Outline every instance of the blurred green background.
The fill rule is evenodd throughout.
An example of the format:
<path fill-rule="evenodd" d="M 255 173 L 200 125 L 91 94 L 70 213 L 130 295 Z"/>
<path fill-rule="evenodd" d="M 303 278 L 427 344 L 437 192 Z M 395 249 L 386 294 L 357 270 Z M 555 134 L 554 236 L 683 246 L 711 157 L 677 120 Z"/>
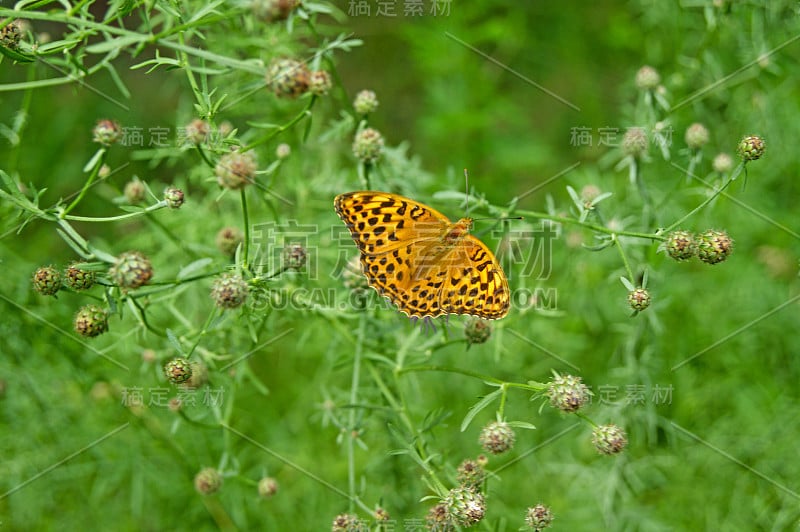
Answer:
<path fill-rule="evenodd" d="M 620 278 L 625 272 L 616 249 L 590 252 L 591 232 L 564 225 L 546 258 L 552 269 L 540 280 L 522 275 L 523 263 L 506 263 L 512 290 L 552 290 L 558 309 L 516 308 L 495 326 L 490 342 L 467 349 L 461 339 L 462 318 L 452 319 L 449 331 L 426 335 L 390 308 L 371 316 L 367 354 L 393 359 L 405 351 L 413 362 L 452 366 L 515 382 L 548 381 L 551 370 L 578 373 L 597 395 L 586 415 L 596 422 L 625 426 L 631 444 L 622 456 L 598 457 L 589 440 L 590 427 L 512 392 L 505 416 L 534 423 L 537 431 L 518 431 L 514 453 L 491 460 L 487 516 L 480 530 L 517 530 L 527 507 L 543 501 L 556 513 L 555 530 L 790 530 L 798 526 L 797 403 L 798 185 L 800 114 L 800 27 L 797 2 L 615 2 L 558 4 L 542 2 L 444 2 L 445 13 L 403 16 L 403 1 L 396 1 L 396 18 L 377 14 L 378 2 L 369 2 L 371 15 L 347 16 L 351 3 L 338 2 L 339 16 L 318 18 L 322 35 L 350 34 L 364 43 L 334 60 L 344 88 L 315 105 L 310 135 L 304 144 L 301 128 L 291 129 L 258 153 L 265 167 L 278 141 L 290 143 L 294 154 L 271 179 L 269 189 L 291 201 L 291 207 L 263 193 L 252 205 L 254 222 L 298 220 L 321 228 L 311 247 L 318 276 L 287 275 L 276 283 L 283 291 L 321 289 L 344 301 L 348 293 L 330 273 L 342 255 L 330 246 L 331 228 L 342 229 L 331 205 L 335 194 L 360 188 L 349 136 L 332 133 L 331 124 L 359 89 L 375 90 L 381 105 L 369 122 L 385 135 L 389 153 L 373 173 L 374 189 L 402 190 L 456 219 L 463 215 L 463 203 L 434 198 L 442 190 L 463 190 L 462 168 L 468 168 L 473 192 L 500 206 L 523 194 L 519 208 L 568 215 L 575 212 L 565 188 L 593 185 L 614 195 L 599 206 L 605 219 L 634 231 L 655 232 L 642 224 L 642 199 L 630 182 L 618 146 L 599 146 L 600 128 L 654 127 L 659 120 L 673 133 L 669 161 L 653 145 L 641 171 L 663 226 L 680 218 L 708 197 L 709 188 L 685 176 L 690 156 L 683 137 L 687 125 L 701 121 L 711 133 L 694 175 L 718 185 L 710 163 L 720 151 L 734 156 L 742 135 L 759 134 L 767 141 L 767 156 L 748 165 L 746 187 L 741 180 L 684 225 L 689 230 L 724 229 L 735 239 L 735 252 L 721 265 L 673 262 L 647 240 L 624 239 L 636 275 L 647 270 L 654 306 L 631 319 Z M 269 311 L 258 345 L 249 340 L 245 319 L 232 314 L 201 343 L 209 352 L 238 355 L 256 350 L 247 372 L 212 372 L 211 387 L 222 388 L 231 426 L 263 447 L 216 426 L 207 408 L 189 409 L 208 426 L 185 424 L 165 408 L 130 409 L 121 404 L 119 390 L 167 388 L 158 365 L 141 360 L 143 349 L 154 349 L 160 362 L 175 354 L 167 340 L 142 331 L 132 313 L 112 318 L 110 334 L 84 343 L 70 330 L 72 315 L 88 299 L 70 292 L 46 299 L 31 290 L 30 275 L 39 265 L 64 265 L 76 257 L 50 224 L 35 221 L 17 233 L 14 208 L 2 202 L 0 409 L 2 463 L 0 522 L 11 530 L 128 530 L 201 529 L 324 530 L 348 501 L 291 463 L 346 491 L 348 460 L 333 419 L 347 419 L 357 314 L 292 308 Z M 179 128 L 196 116 L 184 71 L 128 69 L 155 54 L 148 46 L 137 57 L 124 53 L 114 62 L 131 95 L 125 98 L 105 70 L 87 80 L 91 87 L 71 84 L 26 91 L 8 90 L 11 84 L 63 75 L 50 65 L 0 63 L 0 169 L 45 192 L 41 205 L 48 206 L 82 188 L 82 168 L 94 152 L 90 128 L 107 116 L 127 126 Z M 152 258 L 159 280 L 168 280 L 194 259 L 209 256 L 223 267 L 212 240 L 220 226 L 241 224 L 238 197 L 218 193 L 211 173 L 192 152 L 172 150 L 163 160 L 147 146 L 112 148 L 108 161 L 115 172 L 80 205 L 79 215 L 108 216 L 121 212 L 112 201 L 135 174 L 158 192 L 169 183 L 185 188 L 189 200 L 182 210 L 127 224 L 74 224 L 81 234 L 111 253 L 141 248 Z M 386 427 L 398 423 L 365 369 L 358 412 L 364 447 L 355 447 L 359 496 L 368 504 L 386 507 L 402 531 L 404 519 L 421 519 L 432 503 L 420 468 L 406 456 L 389 453 L 401 445 Z M 485 410 L 463 434 L 460 422 L 478 397 L 491 391 L 482 381 L 451 373 L 429 372 L 387 378 L 417 424 L 440 412 L 445 421 L 425 434 L 426 445 L 447 478 L 462 459 L 478 455 L 478 429 L 494 415 Z M 191 44 L 236 58 L 306 57 L 314 41 L 297 18 L 291 35 L 284 24 L 261 25 L 236 5 L 221 5 L 237 15 L 206 28 Z M 264 90 L 250 93 L 261 81 L 251 73 L 234 71 L 210 78 L 210 86 L 236 103 L 219 114 L 246 136 L 256 122 L 286 123 L 305 103 L 278 101 Z M 200 328 L 211 309 L 205 280 L 151 301 L 153 322 L 177 330 Z M 656 67 L 672 111 L 651 113 L 633 79 L 641 65 Z M 221 465 L 231 474 L 219 495 L 202 499 L 191 486 L 200 467 Z M 253 483 L 266 473 L 277 478 L 282 488 L 272 500 L 259 500 Z M 8 131 L 30 97 L 26 127 L 17 147 Z M 573 128 L 590 128 L 592 146 L 570 143 Z M 57 39 L 64 25 L 40 22 L 33 29 Z M 657 388 L 670 390 L 669 399 L 654 397 Z M 127 370 L 108 362 L 101 353 L 123 362 Z M 126 110 L 98 94 L 112 95 Z M 539 226 L 528 219 L 519 230 Z M 189 254 L 170 235 L 189 245 Z"/>

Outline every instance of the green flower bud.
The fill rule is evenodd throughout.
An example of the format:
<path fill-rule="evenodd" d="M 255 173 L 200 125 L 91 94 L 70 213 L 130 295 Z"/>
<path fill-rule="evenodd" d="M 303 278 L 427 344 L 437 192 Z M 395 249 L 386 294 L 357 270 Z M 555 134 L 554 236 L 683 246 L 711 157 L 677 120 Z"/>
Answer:
<path fill-rule="evenodd" d="M 183 384 L 190 380 L 192 376 L 192 370 L 191 363 L 186 359 L 182 357 L 176 357 L 166 363 L 164 367 L 164 374 L 171 383 L 176 384 Z"/>
<path fill-rule="evenodd" d="M 483 495 L 479 492 L 472 488 L 460 486 L 451 490 L 443 501 L 446 509 L 446 514 L 449 521 L 459 526 L 469 527 L 479 522 L 483 519 L 485 512 L 485 500 Z"/>
<path fill-rule="evenodd" d="M 687 260 L 695 255 L 696 251 L 695 239 L 692 232 L 681 230 L 670 232 L 667 237 L 666 248 L 668 255 L 672 258 L 679 261 Z"/>
<path fill-rule="evenodd" d="M 74 319 L 74 330 L 83 337 L 94 337 L 108 331 L 108 323 L 106 311 L 102 307 L 91 304 L 80 308 Z"/>
<path fill-rule="evenodd" d="M 737 152 L 744 162 L 756 160 L 762 157 L 765 151 L 765 142 L 760 136 L 751 135 L 743 138 L 737 147 Z"/>
<path fill-rule="evenodd" d="M 51 266 L 38 268 L 34 273 L 33 278 L 33 287 L 40 294 L 49 296 L 54 295 L 59 291 L 62 285 L 61 275 L 60 272 Z"/>
<path fill-rule="evenodd" d="M 479 437 L 479 442 L 483 449 L 492 454 L 501 454 L 509 450 L 513 447 L 515 440 L 515 434 L 509 423 L 496 421 L 489 423 L 483 428 Z"/>
<path fill-rule="evenodd" d="M 95 282 L 95 272 L 82 270 L 76 265 L 71 265 L 66 269 L 65 276 L 66 285 L 75 290 L 84 290 L 93 286 Z"/>
<path fill-rule="evenodd" d="M 268 499 L 275 495 L 277 492 L 279 487 L 278 483 L 274 478 L 270 477 L 265 477 L 260 479 L 258 483 L 258 493 L 261 498 Z"/>
<path fill-rule="evenodd" d="M 164 199 L 168 207 L 172 209 L 178 209 L 183 205 L 184 201 L 184 192 L 178 188 L 172 187 L 168 187 L 164 193 Z"/>
<path fill-rule="evenodd" d="M 116 285 L 125 290 L 138 288 L 148 283 L 151 279 L 153 275 L 153 270 L 152 265 L 148 258 L 138 251 L 129 251 L 120 255 L 115 263 L 109 270 L 109 276 Z"/>
<path fill-rule="evenodd" d="M 566 413 L 572 413 L 576 412 L 589 402 L 591 395 L 587 386 L 583 383 L 580 377 L 569 375 L 560 375 L 556 374 L 548 386 L 545 392 L 550 401 L 551 406 Z"/>
<path fill-rule="evenodd" d="M 210 495 L 217 492 L 221 488 L 223 481 L 222 477 L 218 471 L 214 468 L 208 468 L 203 469 L 195 475 L 194 480 L 195 489 L 202 495 Z"/>
<path fill-rule="evenodd" d="M 215 174 L 219 185 L 224 188 L 238 190 L 254 182 L 257 166 L 255 155 L 250 151 L 243 153 L 238 151 L 234 151 L 229 153 L 222 155 L 215 167 Z"/>
<path fill-rule="evenodd" d="M 354 155 L 365 162 L 374 162 L 380 157 L 384 146 L 384 141 L 382 135 L 376 130 L 372 128 L 365 128 L 356 134 L 352 147 Z"/>
<path fill-rule="evenodd" d="M 214 280 L 212 285 L 211 296 L 218 307 L 226 309 L 232 309 L 237 308 L 242 305 L 247 298 L 249 292 L 249 288 L 247 283 L 240 275 L 232 273 L 224 273 Z"/>
<path fill-rule="evenodd" d="M 697 239 L 697 255 L 700 260 L 711 265 L 725 261 L 732 251 L 733 246 L 733 242 L 726 232 L 722 231 L 709 230 L 700 234 Z"/>
<path fill-rule="evenodd" d="M 657 70 L 650 66 L 646 65 L 643 66 L 637 71 L 635 81 L 637 87 L 642 90 L 653 90 L 660 84 L 660 76 Z"/>
<path fill-rule="evenodd" d="M 296 98 L 309 90 L 310 78 L 311 75 L 308 68 L 305 64 L 295 60 L 289 59 L 280 59 L 273 62 L 269 67 L 266 79 L 268 86 L 277 97 Z"/>
<path fill-rule="evenodd" d="M 353 104 L 355 112 L 360 115 L 366 115 L 375 111 L 379 104 L 375 92 L 368 90 L 362 90 L 355 97 Z"/>
<path fill-rule="evenodd" d="M 478 318 L 472 318 L 466 324 L 464 330 L 465 335 L 467 339 L 468 345 L 485 343 L 490 338 L 492 331 L 491 324 L 486 320 Z"/>
<path fill-rule="evenodd" d="M 629 292 L 628 297 L 628 304 L 633 310 L 642 311 L 649 307 L 651 300 L 651 296 L 648 290 L 640 287 Z"/>
<path fill-rule="evenodd" d="M 119 141 L 122 137 L 122 130 L 118 123 L 104 118 L 97 123 L 93 130 L 93 141 L 99 143 L 104 146 L 110 146 Z"/>
<path fill-rule="evenodd" d="M 538 532 L 546 528 L 550 527 L 553 519 L 554 518 L 550 508 L 542 504 L 538 504 L 534 507 L 528 508 L 525 520 L 527 526 L 532 529 Z"/>
<path fill-rule="evenodd" d="M 595 447 L 599 453 L 607 455 L 619 454 L 627 446 L 627 439 L 624 430 L 612 424 L 597 427 L 593 430 L 592 441 Z"/>
<path fill-rule="evenodd" d="M 237 248 L 244 240 L 244 233 L 236 227 L 224 227 L 217 234 L 215 240 L 216 247 L 225 255 L 231 257 L 234 255 Z"/>

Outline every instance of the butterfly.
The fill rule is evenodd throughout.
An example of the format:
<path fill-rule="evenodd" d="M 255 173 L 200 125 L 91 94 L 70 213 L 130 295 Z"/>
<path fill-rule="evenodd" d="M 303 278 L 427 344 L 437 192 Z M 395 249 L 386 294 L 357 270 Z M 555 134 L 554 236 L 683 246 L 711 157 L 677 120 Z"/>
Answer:
<path fill-rule="evenodd" d="M 507 280 L 500 264 L 487 246 L 469 233 L 473 223 L 472 218 L 463 218 L 454 223 L 433 208 L 397 194 L 372 191 L 355 191 L 338 195 L 334 202 L 336 212 L 346 224 L 360 252 L 361 267 L 369 285 L 386 297 L 402 312 L 411 317 L 434 317 L 450 314 L 465 314 L 487 319 L 502 319 L 509 312 L 510 296 Z"/>

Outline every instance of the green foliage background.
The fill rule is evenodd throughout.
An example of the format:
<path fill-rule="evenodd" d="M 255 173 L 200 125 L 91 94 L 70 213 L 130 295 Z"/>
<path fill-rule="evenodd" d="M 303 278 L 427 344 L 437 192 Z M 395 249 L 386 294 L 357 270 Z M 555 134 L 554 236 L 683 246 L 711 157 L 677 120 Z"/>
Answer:
<path fill-rule="evenodd" d="M 153 261 L 157 282 L 167 283 L 194 261 L 209 256 L 208 277 L 153 295 L 146 305 L 150 331 L 126 304 L 110 320 L 110 333 L 84 342 L 70 329 L 74 311 L 104 291 L 45 298 L 31 290 L 30 276 L 41 265 L 63 266 L 78 258 L 47 220 L 33 220 L 18 231 L 24 216 L 9 200 L 1 202 L 1 278 L 0 520 L 6 529 L 203 529 L 322 530 L 346 510 L 369 516 L 347 496 L 387 509 L 401 530 L 435 503 L 424 469 L 403 448 L 423 448 L 437 477 L 452 488 L 458 462 L 481 453 L 476 437 L 498 405 L 483 410 L 463 432 L 460 424 L 478 398 L 494 390 L 484 380 L 547 382 L 552 370 L 579 374 L 596 393 L 585 419 L 560 415 L 524 391 L 509 389 L 504 417 L 535 424 L 537 430 L 519 430 L 513 452 L 490 460 L 486 518 L 478 530 L 514 530 L 522 526 L 526 508 L 542 501 L 554 510 L 558 530 L 789 530 L 798 524 L 797 400 L 798 186 L 800 115 L 800 23 L 796 1 L 616 2 L 564 5 L 542 2 L 451 2 L 447 14 L 404 17 L 374 16 L 348 16 L 349 3 L 305 4 L 315 23 L 314 30 L 300 17 L 270 25 L 256 19 L 245 4 L 199 2 L 76 2 L 68 22 L 62 3 L 33 2 L 32 34 L 57 42 L 68 31 L 76 40 L 29 64 L 0 62 L 0 168 L 48 207 L 81 189 L 87 176 L 82 169 L 95 152 L 90 129 L 103 117 L 129 127 L 178 129 L 198 116 L 197 100 L 226 98 L 213 121 L 231 121 L 244 145 L 274 130 L 264 124 L 288 125 L 310 100 L 279 100 L 264 87 L 264 71 L 274 57 L 308 58 L 338 36 L 364 41 L 361 46 L 330 51 L 320 66 L 335 67 L 340 84 L 314 104 L 309 117 L 256 147 L 262 171 L 273 161 L 277 143 L 290 143 L 293 155 L 248 190 L 251 224 L 298 222 L 319 227 L 308 247 L 317 276 L 290 272 L 269 280 L 269 293 L 300 304 L 228 312 L 204 328 L 215 311 L 208 294 L 212 276 L 231 265 L 214 247 L 214 234 L 225 225 L 243 226 L 238 194 L 219 192 L 211 169 L 190 149 L 113 146 L 107 158 L 113 174 L 93 187 L 73 214 L 97 218 L 123 214 L 115 200 L 135 174 L 157 194 L 170 183 L 186 191 L 186 205 L 118 223 L 73 223 L 82 236 L 109 254 L 140 249 Z M 355 126 L 350 101 L 364 87 L 376 91 L 381 105 L 368 122 L 386 137 L 387 151 L 371 173 L 372 188 L 403 192 L 457 219 L 464 212 L 463 193 L 462 167 L 469 168 L 475 216 L 498 216 L 518 209 L 576 218 L 577 210 L 565 188 L 592 185 L 614 194 L 596 207 L 606 226 L 652 234 L 692 211 L 723 181 L 710 162 L 721 151 L 732 155 L 741 136 L 758 133 L 767 141 L 767 152 L 718 197 L 682 225 L 689 230 L 724 229 L 736 240 L 734 254 L 723 264 L 677 263 L 664 255 L 652 239 L 621 237 L 636 277 L 647 271 L 653 307 L 631 318 L 620 277 L 627 274 L 616 248 L 591 251 L 596 233 L 579 225 L 561 224 L 542 280 L 523 276 L 522 264 L 505 262 L 512 290 L 554 289 L 557 309 L 514 305 L 487 343 L 466 348 L 460 316 L 429 334 L 372 296 L 368 311 L 357 310 L 334 268 L 356 251 L 351 242 L 330 240 L 343 226 L 331 208 L 334 195 L 363 187 L 350 146 Z M 160 405 L 129 408 L 120 400 L 125 389 L 176 391 L 161 376 L 161 364 L 177 354 L 166 329 L 211 366 L 210 387 L 223 390 L 222 408 L 186 407 L 188 421 Z M 659 119 L 673 131 L 668 161 L 653 144 L 639 171 L 656 208 L 649 226 L 641 194 L 631 183 L 618 146 L 599 145 L 599 128 L 654 127 Z M 121 46 L 108 65 L 78 82 L 36 85 L 94 65 L 109 52 L 97 47 L 116 34 L 78 27 L 77 19 L 101 22 L 121 9 L 129 14 L 109 24 L 138 33 L 173 25 L 158 44 Z M 599 457 L 590 443 L 590 420 L 625 426 L 630 444 L 622 456 Z M 635 72 L 645 63 L 659 70 L 669 111 L 647 102 L 634 83 Z M 202 498 L 192 487 L 197 470 L 219 466 L 226 478 L 220 494 Z M 711 138 L 693 167 L 682 134 L 695 121 L 707 126 Z M 131 68 L 157 56 L 188 61 L 201 89 L 194 94 L 184 65 Z M 270 500 L 259 499 L 254 484 L 266 474 L 277 478 L 281 490 Z M 570 143 L 573 128 L 591 128 L 592 146 Z M 502 225 L 509 234 L 538 227 L 537 219 Z M 475 229 L 493 248 L 499 242 L 484 223 Z M 653 400 L 655 386 L 672 389 L 670 401 Z M 253 354 L 232 372 L 218 369 L 245 354 Z M 637 387 L 645 391 L 641 403 L 626 400 Z M 158 363 L 142 361 L 144 349 L 154 349 Z M 0 18 L 17 17 L 3 1 Z M 536 85 L 575 105 L 564 105 Z M 508 67 L 487 60 L 464 42 Z M 521 240 L 523 255 L 535 248 Z M 403 369 L 435 366 L 445 371 Z"/>

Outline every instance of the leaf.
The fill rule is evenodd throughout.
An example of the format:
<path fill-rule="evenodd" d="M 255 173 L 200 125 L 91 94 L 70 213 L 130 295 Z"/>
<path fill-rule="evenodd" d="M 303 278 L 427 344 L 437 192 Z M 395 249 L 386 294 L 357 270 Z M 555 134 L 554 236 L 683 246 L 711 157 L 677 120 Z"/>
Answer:
<path fill-rule="evenodd" d="M 171 329 L 167 327 L 166 332 L 169 341 L 179 354 L 183 355 L 183 347 L 177 337 Z"/>
<path fill-rule="evenodd" d="M 515 428 L 525 429 L 530 430 L 534 430 L 536 429 L 535 425 L 532 424 L 527 422 L 519 421 L 511 421 L 506 423 L 508 424 L 508 425 Z"/>
<path fill-rule="evenodd" d="M 34 57 L 26 55 L 15 50 L 10 49 L 0 45 L 0 53 L 4 55 L 10 59 L 19 63 L 30 63 L 34 61 Z"/>
<path fill-rule="evenodd" d="M 95 54 L 100 54 L 118 50 L 134 44 L 138 44 L 147 41 L 151 37 L 148 35 L 129 35 L 108 40 L 86 47 L 87 52 Z"/>
<path fill-rule="evenodd" d="M 460 430 L 464 432 L 477 414 L 488 406 L 498 398 L 499 398 L 503 391 L 502 388 L 483 396 L 483 398 L 470 408 L 461 424 Z"/>
<path fill-rule="evenodd" d="M 197 272 L 202 270 L 211 263 L 214 261 L 210 258 L 203 258 L 195 261 L 189 264 L 180 270 L 177 275 L 177 280 L 184 280 L 190 277 Z"/>
<path fill-rule="evenodd" d="M 86 173 L 90 172 L 98 163 L 103 156 L 105 152 L 105 148 L 100 148 L 92 157 L 86 164 L 83 168 L 83 172 Z"/>
<path fill-rule="evenodd" d="M 632 291 L 636 289 L 636 288 L 628 279 L 624 277 L 620 277 L 620 280 L 625 287 L 630 291 Z"/>

